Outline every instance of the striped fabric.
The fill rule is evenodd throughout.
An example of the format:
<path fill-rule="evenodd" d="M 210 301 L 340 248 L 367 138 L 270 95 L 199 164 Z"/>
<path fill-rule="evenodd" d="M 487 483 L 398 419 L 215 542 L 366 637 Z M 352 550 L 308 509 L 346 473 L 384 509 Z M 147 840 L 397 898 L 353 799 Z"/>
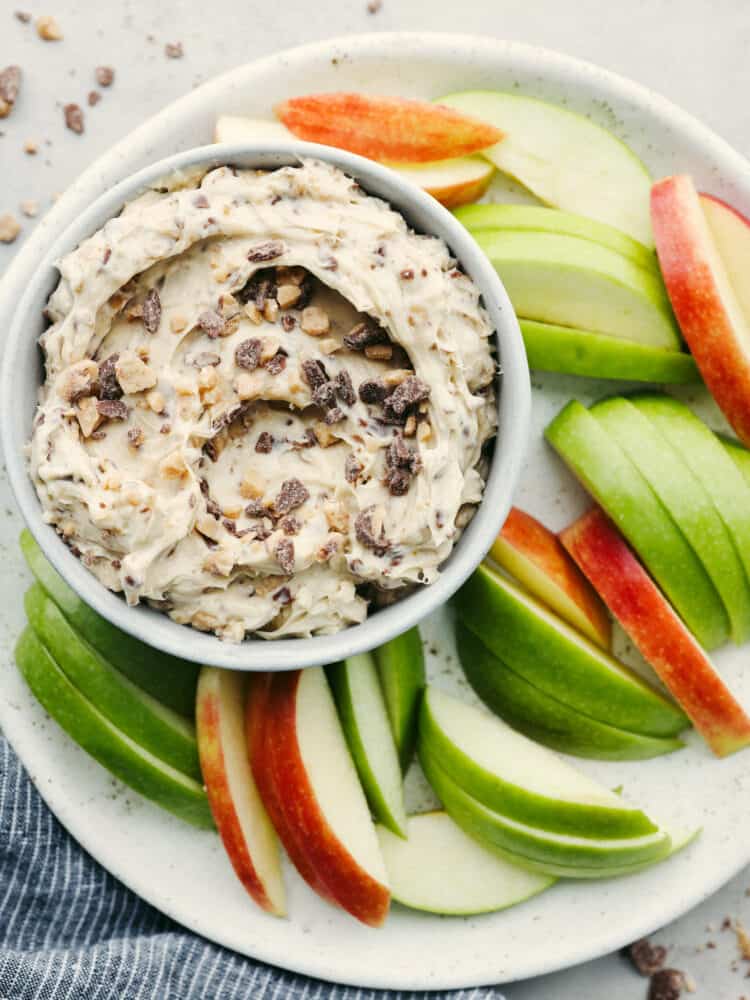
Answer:
<path fill-rule="evenodd" d="M 391 993 L 334 986 L 287 973 L 249 960 L 189 933 L 135 896 L 89 857 L 63 829 L 40 798 L 7 742 L 0 736 L 0 1000 L 324 1000 L 408 1000 L 491 1000 L 503 1000 L 495 989 L 472 989 L 440 994 Z"/>

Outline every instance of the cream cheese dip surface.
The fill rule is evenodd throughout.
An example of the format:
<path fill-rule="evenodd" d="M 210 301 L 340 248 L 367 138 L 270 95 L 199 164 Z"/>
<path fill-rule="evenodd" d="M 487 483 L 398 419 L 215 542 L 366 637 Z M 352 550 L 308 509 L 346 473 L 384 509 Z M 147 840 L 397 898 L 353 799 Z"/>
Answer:
<path fill-rule="evenodd" d="M 491 329 L 474 283 L 459 270 L 442 240 L 412 233 L 401 216 L 332 166 L 308 159 L 297 166 L 262 172 L 225 167 L 171 181 L 142 195 L 59 263 L 61 279 L 46 309 L 51 323 L 41 339 L 47 368 L 29 449 L 30 471 L 47 519 L 100 581 L 133 604 L 146 600 L 178 621 L 238 642 L 251 633 L 272 637 L 329 633 L 365 619 L 368 609 L 434 581 L 482 493 L 483 446 L 495 431 Z"/>

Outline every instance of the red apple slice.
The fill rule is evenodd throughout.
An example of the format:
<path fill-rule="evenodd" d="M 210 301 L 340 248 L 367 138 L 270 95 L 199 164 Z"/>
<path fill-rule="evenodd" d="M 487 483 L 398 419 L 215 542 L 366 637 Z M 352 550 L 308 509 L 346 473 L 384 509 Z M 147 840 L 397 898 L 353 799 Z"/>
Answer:
<path fill-rule="evenodd" d="M 269 673 L 255 673 L 250 677 L 245 715 L 247 747 L 252 771 L 258 791 L 273 825 L 290 859 L 301 876 L 319 895 L 332 901 L 327 889 L 314 871 L 305 851 L 304 845 L 299 842 L 286 823 L 274 782 L 272 765 L 266 733 L 266 726 L 269 716 L 269 699 L 273 675 Z"/>
<path fill-rule="evenodd" d="M 713 751 L 719 756 L 724 756 L 750 745 L 750 718 L 731 693 L 705 654 L 638 561 L 613 524 L 599 507 L 595 507 L 563 531 L 560 539 L 639 650 L 674 696 Z"/>
<path fill-rule="evenodd" d="M 304 842 L 308 861 L 335 901 L 354 917 L 371 926 L 380 926 L 387 916 L 390 900 L 387 876 L 376 834 L 362 789 L 343 734 L 324 672 L 320 667 L 274 675 L 270 690 L 265 737 L 270 750 L 276 795 L 287 827 L 299 842 Z"/>
<path fill-rule="evenodd" d="M 711 228 L 692 180 L 680 174 L 655 183 L 651 193 L 651 218 L 658 256 L 666 287 L 679 325 L 708 388 L 729 422 L 746 445 L 750 443 L 750 324 L 731 281 L 725 261 L 733 257 L 732 272 L 750 267 L 750 233 L 737 242 L 730 240 L 725 246 L 717 245 L 718 227 Z M 734 229 L 735 236 L 742 231 Z"/>
<path fill-rule="evenodd" d="M 245 693 L 245 678 L 241 673 L 203 666 L 198 682 L 196 706 L 197 736 L 201 767 L 211 810 L 230 862 L 244 887 L 257 904 L 270 913 L 280 916 L 285 914 L 285 894 L 281 871 L 277 838 L 255 784 L 249 763 L 243 721 Z"/>
<path fill-rule="evenodd" d="M 484 194 L 495 171 L 494 165 L 480 156 L 463 156 L 440 161 L 415 164 L 388 163 L 387 165 L 407 180 L 425 190 L 448 208 L 454 208 L 473 202 Z M 281 122 L 232 116 L 220 116 L 216 122 L 214 136 L 215 142 L 233 142 L 284 139 L 288 140 L 297 138 Z"/>
<path fill-rule="evenodd" d="M 699 197 L 710 230 L 724 265 L 732 287 L 744 315 L 750 318 L 750 269 L 748 265 L 750 258 L 750 220 L 722 200 L 711 195 L 701 193 Z"/>
<path fill-rule="evenodd" d="M 500 566 L 512 575 L 533 595 L 539 598 L 562 618 L 603 648 L 608 649 L 611 641 L 611 625 L 605 607 L 592 587 L 565 550 L 557 536 L 531 515 L 513 506 L 490 551 L 490 557 Z"/>
<path fill-rule="evenodd" d="M 416 100 L 341 92 L 302 96 L 285 101 L 274 109 L 278 117 L 298 138 L 341 148 L 377 160 L 404 163 L 421 163 L 463 156 L 491 146 L 503 139 L 503 133 L 494 126 L 442 105 Z"/>

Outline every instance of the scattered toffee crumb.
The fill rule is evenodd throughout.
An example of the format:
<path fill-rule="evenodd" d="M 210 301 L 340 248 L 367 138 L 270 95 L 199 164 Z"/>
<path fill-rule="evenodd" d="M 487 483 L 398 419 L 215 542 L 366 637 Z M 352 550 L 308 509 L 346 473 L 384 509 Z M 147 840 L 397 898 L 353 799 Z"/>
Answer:
<path fill-rule="evenodd" d="M 40 38 L 46 41 L 57 41 L 63 39 L 63 34 L 55 18 L 49 15 L 43 15 L 36 18 L 36 30 Z"/>
<path fill-rule="evenodd" d="M 11 213 L 0 214 L 0 243 L 13 243 L 21 232 L 21 226 L 16 217 Z"/>
<path fill-rule="evenodd" d="M 120 400 L 103 399 L 97 401 L 97 410 L 101 416 L 107 419 L 116 420 L 123 420 L 127 419 L 129 411 L 125 403 Z"/>
<path fill-rule="evenodd" d="M 63 106 L 65 124 L 67 128 L 77 134 L 82 134 L 84 131 L 84 118 L 83 111 L 79 105 L 75 103 L 70 103 Z"/>
<path fill-rule="evenodd" d="M 100 400 L 117 400 L 122 397 L 123 391 L 117 378 L 116 369 L 116 365 L 119 359 L 119 353 L 114 353 L 100 363 L 98 375 L 99 387 L 98 395 Z"/>
<path fill-rule="evenodd" d="M 314 431 L 312 428 L 306 428 L 302 438 L 291 442 L 292 446 L 295 450 L 302 450 L 314 447 L 318 444 L 318 441 Z"/>
<path fill-rule="evenodd" d="M 662 969 L 654 974 L 651 979 L 648 996 L 648 1000 L 678 1000 L 682 995 L 682 990 L 685 986 L 685 977 L 681 971 L 673 969 Z"/>
<path fill-rule="evenodd" d="M 279 493 L 273 503 L 273 507 L 274 513 L 278 516 L 286 515 L 306 502 L 310 496 L 309 492 L 302 482 L 297 478 L 291 478 L 283 482 Z"/>
<path fill-rule="evenodd" d="M 147 294 L 144 300 L 142 310 L 142 321 L 147 332 L 154 335 L 158 330 L 161 320 L 162 308 L 159 294 L 157 288 L 152 288 Z"/>
<path fill-rule="evenodd" d="M 183 43 L 179 42 L 167 43 L 164 49 L 166 56 L 171 59 L 182 59 L 184 55 Z"/>
<path fill-rule="evenodd" d="M 639 974 L 643 976 L 651 976 L 656 972 L 663 968 L 666 957 L 666 948 L 660 945 L 652 945 L 648 939 L 644 938 L 632 944 L 626 951 Z"/>
<path fill-rule="evenodd" d="M 17 9 L 14 13 L 15 18 L 22 23 L 26 24 L 31 21 L 31 15 L 29 12 L 18 10 Z"/>
<path fill-rule="evenodd" d="M 115 73 L 113 68 L 109 66 L 97 66 L 94 73 L 97 84 L 102 87 L 107 87 L 111 86 L 114 80 Z"/>
<path fill-rule="evenodd" d="M 101 94 L 95 90 L 91 90 L 88 94 L 87 98 L 87 102 L 90 107 L 96 106 L 101 100 Z"/>
<path fill-rule="evenodd" d="M 19 66 L 15 65 L 9 65 L 0 72 L 0 118 L 8 116 L 12 110 L 18 96 L 21 82 L 21 70 Z"/>
<path fill-rule="evenodd" d="M 246 258 L 251 262 L 263 262 L 272 260 L 277 258 L 284 253 L 284 244 L 278 240 L 269 240 L 258 244 L 249 251 Z"/>
<path fill-rule="evenodd" d="M 256 338 L 251 338 L 244 341 L 238 345 L 235 351 L 235 361 L 238 367 L 248 370 L 253 370 L 259 366 L 262 348 L 262 344 L 260 340 Z"/>
<path fill-rule="evenodd" d="M 272 451 L 274 443 L 273 435 L 267 431 L 262 431 L 256 442 L 255 447 L 256 453 L 267 454 Z"/>
<path fill-rule="evenodd" d="M 275 548 L 274 553 L 276 559 L 283 572 L 289 574 L 293 572 L 295 564 L 295 550 L 293 541 L 287 537 L 279 541 Z"/>
<path fill-rule="evenodd" d="M 224 333 L 226 325 L 224 317 L 214 310 L 206 310 L 199 315 L 197 324 L 210 339 L 217 339 Z"/>

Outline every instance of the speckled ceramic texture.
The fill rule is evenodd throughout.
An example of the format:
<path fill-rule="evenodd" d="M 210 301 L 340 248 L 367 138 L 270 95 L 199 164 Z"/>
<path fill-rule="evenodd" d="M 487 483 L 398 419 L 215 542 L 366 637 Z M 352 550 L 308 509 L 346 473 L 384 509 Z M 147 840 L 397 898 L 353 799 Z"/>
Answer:
<path fill-rule="evenodd" d="M 385 927 L 377 932 L 360 926 L 317 899 L 291 871 L 288 877 L 291 917 L 284 921 L 269 919 L 252 906 L 234 876 L 216 835 L 192 830 L 121 787 L 71 743 L 39 710 L 7 657 L 0 667 L 0 722 L 57 816 L 103 865 L 152 904 L 198 932 L 229 947 L 283 967 L 346 983 L 406 989 L 445 988 L 502 982 L 548 972 L 608 953 L 686 912 L 750 861 L 746 824 L 750 805 L 750 775 L 747 754 L 716 762 L 693 733 L 684 752 L 646 762 L 616 763 L 576 762 L 581 769 L 670 822 L 703 826 L 702 836 L 680 856 L 636 876 L 597 883 L 567 882 L 507 912 L 475 918 L 439 918 L 395 908 Z M 212 81 L 162 112 L 93 165 L 42 221 L 11 269 L 0 292 L 0 316 L 5 319 L 53 236 L 90 202 L 91 194 L 159 158 L 209 139 L 217 113 L 267 114 L 272 103 L 288 95 L 326 89 L 357 89 L 429 97 L 466 87 L 508 88 L 564 103 L 612 129 L 636 150 L 656 177 L 679 169 L 692 173 L 699 185 L 750 212 L 750 169 L 745 160 L 692 118 L 640 87 L 572 59 L 516 44 L 476 38 L 422 34 L 368 36 L 318 44 L 267 58 Z M 532 439 L 514 500 L 558 530 L 585 507 L 585 497 L 542 440 L 543 426 L 573 395 L 587 403 L 623 385 L 536 374 L 533 380 Z M 427 618 L 423 628 L 430 678 L 470 698 L 456 665 L 449 615 L 442 611 Z M 19 581 L 25 574 L 16 556 L 0 564 L 0 585 L 7 598 L 0 612 L 4 643 L 19 630 L 22 618 Z M 733 689 L 750 704 L 746 651 L 727 648 L 714 658 Z M 722 426 L 717 411 L 700 389 L 680 394 L 716 427 Z M 427 800 L 417 772 L 407 781 L 411 808 Z M 617 651 L 638 663 L 619 635 Z"/>
<path fill-rule="evenodd" d="M 338 150 L 294 142 L 222 145 L 184 151 L 150 165 L 113 186 L 101 184 L 95 200 L 60 233 L 34 271 L 15 310 L 4 347 L 0 399 L 0 427 L 9 481 L 27 524 L 52 564 L 87 603 L 116 625 L 161 650 L 193 661 L 238 670 L 282 670 L 334 662 L 379 646 L 416 624 L 450 598 L 488 551 L 507 514 L 527 443 L 530 405 L 529 373 L 518 323 L 504 289 L 492 266 L 462 225 L 434 199 L 376 163 Z M 175 173 L 229 163 L 248 168 L 274 168 L 299 162 L 303 156 L 323 158 L 357 179 L 366 192 L 381 197 L 401 212 L 416 231 L 443 238 L 479 289 L 496 335 L 498 362 L 502 372 L 498 379 L 498 435 L 480 508 L 447 559 L 436 582 L 371 615 L 365 621 L 329 636 L 274 640 L 252 639 L 232 644 L 179 624 L 144 604 L 130 608 L 121 597 L 107 590 L 82 564 L 43 519 L 43 511 L 27 471 L 25 443 L 30 437 L 39 386 L 43 378 L 41 356 L 35 342 L 44 329 L 43 309 L 60 276 L 54 263 L 116 215 L 124 204 L 156 182 Z"/>

